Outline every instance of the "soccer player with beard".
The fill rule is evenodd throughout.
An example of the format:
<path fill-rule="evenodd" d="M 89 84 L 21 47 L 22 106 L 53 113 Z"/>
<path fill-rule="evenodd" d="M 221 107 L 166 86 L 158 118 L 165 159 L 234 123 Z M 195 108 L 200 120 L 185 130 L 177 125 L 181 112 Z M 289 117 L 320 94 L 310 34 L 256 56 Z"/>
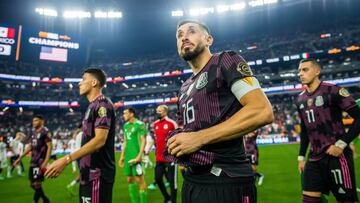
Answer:
<path fill-rule="evenodd" d="M 24 152 L 14 163 L 14 167 L 18 165 L 24 156 L 31 152 L 31 158 L 29 171 L 29 175 L 30 185 L 35 191 L 33 198 L 33 202 L 37 203 L 41 197 L 44 203 L 48 203 L 50 202 L 48 198 L 45 194 L 42 188 L 42 183 L 44 180 L 44 173 L 46 169 L 47 164 L 50 158 L 52 147 L 51 134 L 48 128 L 44 127 L 44 120 L 43 116 L 39 115 L 35 115 L 33 118 L 32 123 L 33 128 L 31 136 L 29 139 L 29 143 L 28 146 Z"/>
<path fill-rule="evenodd" d="M 251 203 L 256 202 L 257 197 L 254 176 L 249 161 L 246 157 L 242 136 L 272 122 L 273 118 L 272 108 L 259 83 L 252 73 L 250 68 L 244 59 L 233 51 L 225 51 L 220 53 L 212 54 L 210 50 L 213 40 L 208 28 L 203 24 L 197 21 L 183 21 L 178 24 L 176 35 L 178 52 L 181 58 L 187 61 L 193 72 L 189 79 L 184 82 L 180 90 L 178 105 L 179 110 L 178 125 L 183 125 L 184 129 L 169 134 L 167 153 L 180 160 L 193 155 L 193 160 L 197 160 L 197 165 L 190 163 L 184 175 L 184 182 L 182 190 L 182 201 L 203 203 L 234 202 Z M 206 151 L 206 158 L 198 158 L 197 153 L 201 151 Z"/>
<path fill-rule="evenodd" d="M 156 111 L 158 118 L 153 124 L 153 128 L 156 139 L 156 157 L 155 176 L 155 180 L 165 200 L 164 202 L 176 203 L 177 195 L 177 164 L 173 162 L 166 160 L 163 156 L 163 152 L 166 147 L 166 142 L 165 140 L 169 132 L 178 128 L 176 122 L 167 116 L 168 108 L 166 105 L 161 105 L 157 107 Z M 169 195 L 164 184 L 163 180 L 164 174 L 170 183 L 171 195 Z"/>
<path fill-rule="evenodd" d="M 114 147 L 115 125 L 115 111 L 112 102 L 102 94 L 102 90 L 106 82 L 106 74 L 102 69 L 90 68 L 84 71 L 82 80 L 79 84 L 80 96 L 86 96 L 90 103 L 85 114 L 82 125 L 82 145 L 80 149 L 55 161 L 47 168 L 46 177 L 53 178 L 57 177 L 65 168 L 69 164 L 74 160 L 80 159 L 80 188 L 79 192 L 80 199 L 80 203 L 112 203 L 112 194 L 115 175 L 115 160 Z"/>
<path fill-rule="evenodd" d="M 300 62 L 298 70 L 301 82 L 305 86 L 305 90 L 298 96 L 296 103 L 301 121 L 301 138 L 298 160 L 299 173 L 303 173 L 303 186 L 302 203 L 316 203 L 320 202 L 321 194 L 329 194 L 330 189 L 337 201 L 343 203 L 354 202 L 358 201 L 355 183 L 354 165 L 352 152 L 348 145 L 360 133 L 360 110 L 353 98 L 346 89 L 330 83 L 322 82 L 319 78 L 321 71 L 321 66 L 315 59 L 304 59 Z M 345 111 L 355 120 L 346 134 L 342 120 L 342 112 Z M 310 151 L 305 165 L 305 157 L 309 142 L 311 144 Z"/>

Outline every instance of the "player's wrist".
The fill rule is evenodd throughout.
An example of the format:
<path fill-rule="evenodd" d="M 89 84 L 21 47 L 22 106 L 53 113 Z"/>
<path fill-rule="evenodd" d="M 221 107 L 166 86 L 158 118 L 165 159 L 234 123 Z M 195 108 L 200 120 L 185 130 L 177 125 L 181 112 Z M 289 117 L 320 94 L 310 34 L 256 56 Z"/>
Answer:
<path fill-rule="evenodd" d="M 348 145 L 346 142 L 340 139 L 341 140 L 338 140 L 335 144 L 336 147 L 343 149 Z"/>
<path fill-rule="evenodd" d="M 67 166 L 69 164 L 73 161 L 70 154 L 68 154 L 65 159 L 66 161 Z"/>
<path fill-rule="evenodd" d="M 303 156 L 299 155 L 297 159 L 299 161 L 304 161 L 305 160 L 305 156 Z"/>

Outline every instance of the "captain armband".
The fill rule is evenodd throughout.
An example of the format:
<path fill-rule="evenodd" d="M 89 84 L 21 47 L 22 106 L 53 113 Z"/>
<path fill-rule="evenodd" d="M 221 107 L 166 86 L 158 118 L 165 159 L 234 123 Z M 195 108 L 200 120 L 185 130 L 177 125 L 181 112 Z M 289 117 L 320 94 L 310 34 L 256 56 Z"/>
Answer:
<path fill-rule="evenodd" d="M 231 90 L 232 92 L 239 101 L 240 101 L 241 98 L 249 92 L 253 90 L 261 88 L 259 82 L 255 77 L 249 76 L 250 77 L 245 77 L 237 81 L 231 86 Z"/>

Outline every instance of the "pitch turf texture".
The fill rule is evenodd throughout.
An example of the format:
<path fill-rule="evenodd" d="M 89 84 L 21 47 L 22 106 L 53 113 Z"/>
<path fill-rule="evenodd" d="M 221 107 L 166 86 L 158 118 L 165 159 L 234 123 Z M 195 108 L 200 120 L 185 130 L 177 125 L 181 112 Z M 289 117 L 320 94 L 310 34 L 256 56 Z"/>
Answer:
<path fill-rule="evenodd" d="M 300 177 L 297 168 L 297 155 L 299 144 L 290 144 L 288 145 L 278 145 L 260 146 L 260 164 L 258 168 L 265 176 L 263 185 L 258 188 L 258 203 L 297 203 L 301 202 Z M 28 185 L 28 181 L 27 177 L 18 177 L 15 170 L 12 178 L 0 181 L 0 202 L 5 203 L 27 203 L 32 202 L 33 191 Z M 70 182 L 75 175 L 71 171 L 70 164 L 58 179 L 47 179 L 44 183 L 44 190 L 46 194 L 50 199 L 52 203 L 79 203 L 78 196 L 71 196 L 66 189 L 66 185 Z M 117 167 L 116 176 L 113 192 L 113 203 L 126 203 L 130 202 L 128 194 L 128 189 L 126 179 L 123 175 L 122 170 Z M 148 190 L 148 203 L 160 203 L 164 201 L 158 188 L 154 191 Z M 357 174 L 357 186 L 360 187 L 360 156 L 355 161 L 355 171 Z M 154 174 L 152 169 L 147 169 L 146 174 L 146 180 L 148 184 L 152 183 Z M 181 192 L 182 178 L 180 174 L 179 180 L 178 202 L 181 202 L 180 194 Z M 335 199 L 330 194 L 329 203 L 336 203 Z M 24 157 L 25 166 L 27 171 L 29 159 Z M 360 143 L 357 143 L 358 154 L 360 150 Z M 117 161 L 120 153 L 116 153 Z M 78 185 L 75 190 L 78 191 Z M 3 175 L 6 173 L 3 170 Z"/>

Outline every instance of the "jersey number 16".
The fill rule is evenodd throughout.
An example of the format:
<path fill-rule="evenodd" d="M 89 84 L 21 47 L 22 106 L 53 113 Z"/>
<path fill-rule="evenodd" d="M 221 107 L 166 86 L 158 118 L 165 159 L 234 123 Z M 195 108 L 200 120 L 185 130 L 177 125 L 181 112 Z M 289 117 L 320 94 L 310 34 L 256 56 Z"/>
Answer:
<path fill-rule="evenodd" d="M 187 124 L 189 124 L 195 121 L 195 117 L 194 106 L 192 104 L 192 98 L 190 98 L 186 103 L 186 104 L 184 103 L 182 107 L 184 108 L 183 115 L 184 121 L 184 125 Z"/>

